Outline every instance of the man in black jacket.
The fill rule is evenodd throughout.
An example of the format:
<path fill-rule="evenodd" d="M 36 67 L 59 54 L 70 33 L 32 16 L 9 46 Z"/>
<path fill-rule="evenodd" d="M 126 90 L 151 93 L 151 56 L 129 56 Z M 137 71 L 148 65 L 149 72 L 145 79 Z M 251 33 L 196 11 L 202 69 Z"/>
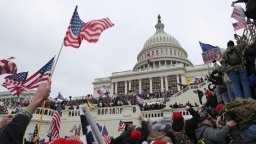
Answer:
<path fill-rule="evenodd" d="M 202 105 L 202 97 L 204 96 L 203 91 L 202 91 L 198 89 L 196 91 L 192 91 L 196 94 L 198 94 L 200 104 Z"/>
<path fill-rule="evenodd" d="M 256 19 L 256 1 L 254 0 L 239 0 L 232 2 L 232 6 L 233 5 L 236 3 L 242 3 L 240 2 L 246 3 L 246 8 L 245 15 L 249 18 Z"/>
<path fill-rule="evenodd" d="M 195 131 L 198 127 L 198 122 L 200 117 L 198 113 L 192 108 L 191 108 L 188 106 L 185 107 L 186 111 L 187 111 L 191 114 L 189 115 L 192 115 L 192 118 L 188 120 L 186 120 L 185 125 L 185 131 L 187 135 L 191 141 L 192 142 L 195 144 L 197 143 L 196 137 L 195 135 Z"/>

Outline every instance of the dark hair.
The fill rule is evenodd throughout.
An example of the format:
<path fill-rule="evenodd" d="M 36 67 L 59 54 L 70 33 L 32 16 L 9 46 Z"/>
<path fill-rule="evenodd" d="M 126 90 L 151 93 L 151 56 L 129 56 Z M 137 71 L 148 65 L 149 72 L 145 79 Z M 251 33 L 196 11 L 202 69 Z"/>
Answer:
<path fill-rule="evenodd" d="M 234 43 L 231 39 L 227 44 L 228 48 L 230 46 L 234 46 Z"/>

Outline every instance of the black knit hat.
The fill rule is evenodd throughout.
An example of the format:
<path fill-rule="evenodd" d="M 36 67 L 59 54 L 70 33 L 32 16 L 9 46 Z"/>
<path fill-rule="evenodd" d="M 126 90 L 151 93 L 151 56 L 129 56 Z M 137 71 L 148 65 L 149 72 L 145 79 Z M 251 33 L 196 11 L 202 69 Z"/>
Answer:
<path fill-rule="evenodd" d="M 236 38 L 236 37 L 239 35 L 235 34 L 234 35 L 235 40 Z"/>
<path fill-rule="evenodd" d="M 228 48 L 230 46 L 234 46 L 234 43 L 231 39 L 227 44 Z"/>

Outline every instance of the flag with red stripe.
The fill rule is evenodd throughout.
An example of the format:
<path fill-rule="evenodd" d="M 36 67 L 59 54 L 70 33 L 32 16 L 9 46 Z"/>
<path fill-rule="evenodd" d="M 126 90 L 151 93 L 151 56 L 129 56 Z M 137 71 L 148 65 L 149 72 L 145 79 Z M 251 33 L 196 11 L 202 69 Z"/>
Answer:
<path fill-rule="evenodd" d="M 75 48 L 79 48 L 83 39 L 89 42 L 90 43 L 96 43 L 98 40 L 102 32 L 107 29 L 114 26 L 114 24 L 108 19 L 110 18 L 105 18 L 97 20 L 93 20 L 86 23 L 81 20 L 79 16 L 77 11 L 77 7 L 76 7 L 67 30 L 66 35 L 64 39 L 64 46 L 70 46 Z"/>
<path fill-rule="evenodd" d="M 17 65 L 13 62 L 11 60 L 16 58 L 12 57 L 11 57 L 7 59 L 0 60 L 0 75 L 5 74 L 16 74 L 17 72 Z"/>
<path fill-rule="evenodd" d="M 111 143 L 111 139 L 109 135 L 108 137 L 108 133 L 106 127 L 104 126 L 102 131 L 102 135 L 103 139 L 104 140 L 106 144 L 110 144 Z"/>
<path fill-rule="evenodd" d="M 61 103 L 59 103 L 53 116 L 52 121 L 52 130 L 51 128 L 50 133 L 53 139 L 59 138 L 60 137 L 59 134 L 60 126 L 61 118 L 60 120 L 61 110 Z"/>
<path fill-rule="evenodd" d="M 244 25 L 242 22 L 238 22 L 236 23 L 232 23 L 233 27 L 235 31 L 246 27 Z"/>
<path fill-rule="evenodd" d="M 118 131 L 123 131 L 125 128 L 125 123 L 120 120 L 119 124 Z"/>
<path fill-rule="evenodd" d="M 245 16 L 243 8 L 240 6 L 232 6 L 234 7 L 231 17 L 242 23 L 246 26 L 247 24 L 245 18 Z"/>
<path fill-rule="evenodd" d="M 4 87 L 8 89 L 13 96 L 17 96 L 19 97 L 21 90 L 22 85 L 26 79 L 28 74 L 28 72 L 21 72 L 23 73 L 13 74 L 15 75 L 10 75 L 5 77 L 5 82 L 1 85 Z"/>
<path fill-rule="evenodd" d="M 54 64 L 54 56 L 51 60 L 38 71 L 27 79 L 24 83 L 23 86 L 23 90 L 28 90 L 36 88 L 41 84 L 47 83 L 50 79 L 52 67 Z"/>

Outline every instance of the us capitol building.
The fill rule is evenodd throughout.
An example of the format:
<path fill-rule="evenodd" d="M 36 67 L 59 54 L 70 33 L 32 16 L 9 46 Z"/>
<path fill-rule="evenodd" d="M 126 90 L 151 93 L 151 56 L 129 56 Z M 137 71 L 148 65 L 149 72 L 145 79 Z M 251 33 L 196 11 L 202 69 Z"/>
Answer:
<path fill-rule="evenodd" d="M 103 78 L 99 78 L 95 79 L 93 83 L 94 87 L 93 95 L 98 95 L 98 91 L 104 84 L 109 90 L 111 96 L 115 93 L 121 94 L 127 94 L 129 90 L 139 89 L 140 94 L 142 90 L 146 90 L 151 93 L 171 89 L 175 91 L 177 90 L 180 91 L 181 87 L 176 84 L 186 84 L 186 79 L 190 77 L 194 79 L 203 77 L 207 74 L 208 68 L 206 64 L 196 66 L 188 59 L 188 55 L 185 49 L 183 49 L 178 41 L 172 36 L 166 33 L 164 30 L 165 25 L 161 22 L 161 18 L 159 14 L 158 18 L 158 22 L 155 26 L 157 32 L 147 40 L 144 45 L 137 57 L 137 62 L 133 68 L 133 70 L 118 72 L 113 72 L 110 77 Z M 148 64 L 148 60 L 147 53 L 155 58 Z"/>
<path fill-rule="evenodd" d="M 179 42 L 175 38 L 164 31 L 164 26 L 159 15 L 158 17 L 158 22 L 155 26 L 157 32 L 147 40 L 144 45 L 143 48 L 137 57 L 137 62 L 134 67 L 133 70 L 120 72 L 114 72 L 111 76 L 104 78 L 98 78 L 93 81 L 94 89 L 94 96 L 98 95 L 97 91 L 104 85 L 109 88 L 111 96 L 115 93 L 127 94 L 129 90 L 139 89 L 139 92 L 146 89 L 149 93 L 167 90 L 178 90 L 177 98 L 172 97 L 165 108 L 161 110 L 143 111 L 140 110 L 139 106 L 135 105 L 127 105 L 115 107 L 96 107 L 90 110 L 91 118 L 102 126 L 105 125 L 110 135 L 115 137 L 119 135 L 118 128 L 120 120 L 126 123 L 136 124 L 139 128 L 140 123 L 137 118 L 142 114 L 146 119 L 149 118 L 159 123 L 170 122 L 172 112 L 178 111 L 181 112 L 184 117 L 189 118 L 192 116 L 182 108 L 172 109 L 168 107 L 172 103 L 176 102 L 184 104 L 189 101 L 192 103 L 198 101 L 198 96 L 192 92 L 198 88 L 202 89 L 207 86 L 206 82 L 200 84 L 195 86 L 190 86 L 184 89 L 177 85 L 177 83 L 186 84 L 186 79 L 190 77 L 194 79 L 203 77 L 208 74 L 208 65 L 193 65 L 191 61 L 187 59 L 188 55 L 186 51 L 181 46 Z M 67 106 L 66 109 L 62 110 L 60 132 L 61 137 L 73 135 L 75 133 L 70 133 L 69 130 L 75 125 L 79 126 L 80 122 L 79 110 L 75 108 L 70 111 Z M 46 107 L 43 115 L 42 124 L 39 137 L 47 139 L 47 134 L 53 115 L 55 111 Z M 25 137 L 28 138 L 29 133 L 33 133 L 36 124 L 40 118 L 42 108 L 40 106 L 34 114 L 29 125 L 26 130 Z M 0 105 L 4 102 L 11 102 L 8 107 L 9 111 L 12 110 L 10 104 L 14 101 L 14 97 L 7 91 L 5 92 L 0 92 Z M 19 100 L 33 99 L 35 92 L 34 90 L 21 93 Z M 163 102 L 163 98 L 156 99 L 144 100 L 148 103 Z M 147 54 L 151 54 L 154 58 L 149 64 Z M 72 98 L 74 99 L 84 98 L 84 96 L 74 97 Z M 0 114 L 0 118 L 1 120 L 4 114 Z M 205 101 L 205 96 L 202 100 Z M 82 107 L 86 105 L 81 105 Z"/>

